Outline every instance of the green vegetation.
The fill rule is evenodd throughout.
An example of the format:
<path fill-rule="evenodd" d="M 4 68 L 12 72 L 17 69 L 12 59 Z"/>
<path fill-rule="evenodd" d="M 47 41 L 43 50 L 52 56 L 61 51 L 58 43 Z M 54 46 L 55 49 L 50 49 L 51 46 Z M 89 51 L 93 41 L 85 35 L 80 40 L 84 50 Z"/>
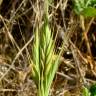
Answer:
<path fill-rule="evenodd" d="M 89 96 L 96 96 L 96 84 L 94 84 L 90 87 L 90 91 L 91 95 Z"/>
<path fill-rule="evenodd" d="M 86 17 L 92 17 L 96 16 L 96 7 L 95 9 L 96 5 L 96 0 L 73 0 L 74 2 L 74 9 L 77 14 L 82 15 Z"/>
<path fill-rule="evenodd" d="M 48 13 L 49 4 L 48 0 L 46 0 L 45 2 L 44 0 L 45 8 L 44 23 L 42 26 L 42 28 L 38 28 L 40 27 L 36 26 L 35 38 L 34 39 L 32 51 L 33 55 L 32 54 L 33 59 L 31 60 L 32 62 L 31 61 L 32 65 L 32 76 L 34 80 L 35 84 L 36 83 L 38 91 L 38 96 L 48 96 L 50 88 L 56 72 L 57 71 L 60 60 L 60 54 L 56 55 L 55 52 L 55 45 L 54 47 L 55 42 L 53 40 L 53 36 L 51 30 L 49 26 L 48 17 L 49 16 Z"/>
<path fill-rule="evenodd" d="M 84 96 L 90 96 L 90 92 L 88 88 L 84 87 L 83 88 L 83 93 L 82 91 L 83 95 Z"/>
<path fill-rule="evenodd" d="M 96 84 L 93 84 L 89 89 L 85 87 L 84 86 L 82 92 L 83 96 L 96 96 Z"/>

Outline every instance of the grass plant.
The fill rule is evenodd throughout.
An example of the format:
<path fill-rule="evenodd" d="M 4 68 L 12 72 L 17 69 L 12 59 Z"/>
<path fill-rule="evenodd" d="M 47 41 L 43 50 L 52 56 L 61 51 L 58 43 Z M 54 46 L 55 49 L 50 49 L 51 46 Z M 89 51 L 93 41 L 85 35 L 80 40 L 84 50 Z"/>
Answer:
<path fill-rule="evenodd" d="M 49 16 L 48 13 L 49 4 L 48 0 L 47 0 L 45 1 L 44 2 L 45 11 L 44 16 L 44 23 L 42 27 L 43 28 L 38 28 L 40 27 L 36 26 L 35 36 L 32 50 L 33 54 L 33 56 L 31 57 L 33 57 L 31 61 L 33 62 L 31 62 L 32 66 L 32 76 L 34 80 L 36 85 L 37 85 L 38 92 L 38 96 L 48 96 L 50 88 L 56 72 L 58 68 L 60 56 L 60 54 L 59 54 L 55 56 L 55 47 L 54 45 L 55 43 L 53 39 L 53 35 L 49 26 L 48 17 Z"/>

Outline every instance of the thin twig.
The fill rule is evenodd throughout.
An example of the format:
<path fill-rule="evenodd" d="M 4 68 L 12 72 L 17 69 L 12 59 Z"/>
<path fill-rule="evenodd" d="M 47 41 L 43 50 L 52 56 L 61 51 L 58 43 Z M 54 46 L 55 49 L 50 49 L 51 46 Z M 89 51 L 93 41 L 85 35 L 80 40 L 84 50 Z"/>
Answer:
<path fill-rule="evenodd" d="M 10 67 L 0 79 L 0 82 L 8 73 L 14 66 L 15 61 L 16 61 L 22 52 L 32 41 L 34 36 L 31 36 L 30 40 L 26 43 L 20 51 L 19 51 L 11 64 L 11 66 Z"/>

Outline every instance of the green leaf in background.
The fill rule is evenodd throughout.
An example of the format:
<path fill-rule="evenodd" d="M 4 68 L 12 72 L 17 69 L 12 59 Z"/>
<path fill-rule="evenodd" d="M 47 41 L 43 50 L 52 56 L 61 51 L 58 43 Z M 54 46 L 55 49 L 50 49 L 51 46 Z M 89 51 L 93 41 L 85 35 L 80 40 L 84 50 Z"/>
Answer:
<path fill-rule="evenodd" d="M 73 0 L 74 10 L 76 14 L 85 16 L 86 17 L 95 17 L 96 15 L 96 7 L 95 9 L 96 5 L 96 0 Z"/>
<path fill-rule="evenodd" d="M 80 14 L 80 12 L 84 9 L 85 5 L 84 0 L 73 0 L 74 10 L 76 13 L 76 14 Z"/>
<path fill-rule="evenodd" d="M 84 9 L 81 13 L 83 16 L 88 17 L 95 17 L 96 15 L 96 8 L 92 7 L 88 7 Z"/>
<path fill-rule="evenodd" d="M 85 87 L 84 86 L 82 92 L 83 90 L 82 94 L 83 92 L 83 96 L 90 96 L 90 94 L 89 90 Z"/>
<path fill-rule="evenodd" d="M 91 0 L 91 6 L 96 7 L 96 0 Z"/>
<path fill-rule="evenodd" d="M 96 84 L 93 84 L 90 88 L 91 96 L 96 96 Z"/>

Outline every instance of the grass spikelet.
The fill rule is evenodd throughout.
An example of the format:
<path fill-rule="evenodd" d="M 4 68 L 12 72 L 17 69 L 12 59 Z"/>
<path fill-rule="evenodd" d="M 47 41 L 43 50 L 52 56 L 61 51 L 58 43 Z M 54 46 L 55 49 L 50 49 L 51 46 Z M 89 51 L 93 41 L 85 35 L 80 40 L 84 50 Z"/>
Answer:
<path fill-rule="evenodd" d="M 32 75 L 35 82 L 37 86 L 38 92 L 38 96 L 48 96 L 51 85 L 56 72 L 58 68 L 59 63 L 60 55 L 57 55 L 55 59 L 53 58 L 55 54 L 54 50 L 55 48 L 54 43 L 55 45 L 54 39 L 53 41 L 53 36 L 51 30 L 49 26 L 48 17 L 48 1 L 46 0 L 44 4 L 45 4 L 46 8 L 45 7 L 44 23 L 42 27 L 43 28 L 40 28 L 39 30 L 38 25 L 36 29 L 34 41 L 32 51 L 33 49 L 32 63 L 33 61 Z"/>

